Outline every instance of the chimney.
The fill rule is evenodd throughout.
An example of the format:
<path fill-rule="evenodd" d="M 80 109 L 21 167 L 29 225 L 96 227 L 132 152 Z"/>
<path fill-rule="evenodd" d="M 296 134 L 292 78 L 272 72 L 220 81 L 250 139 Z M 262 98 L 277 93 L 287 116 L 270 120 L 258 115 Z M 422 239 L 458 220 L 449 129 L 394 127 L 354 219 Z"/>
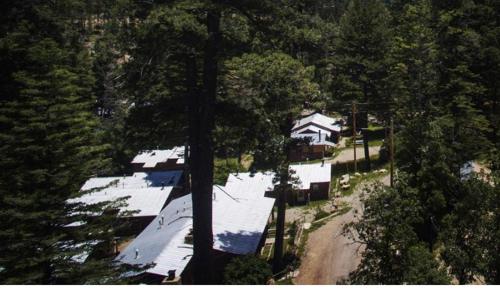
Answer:
<path fill-rule="evenodd" d="M 213 192 L 213 200 L 216 200 L 216 194 L 217 193 Z"/>
<path fill-rule="evenodd" d="M 163 180 L 161 183 L 161 189 L 163 190 L 165 186 L 165 182 Z"/>
<path fill-rule="evenodd" d="M 135 259 L 138 259 L 139 255 L 139 250 L 137 247 L 135 250 Z"/>
<path fill-rule="evenodd" d="M 159 220 L 159 222 L 160 228 L 164 223 L 164 215 L 162 214 Z"/>
<path fill-rule="evenodd" d="M 321 140 L 321 129 L 319 129 L 318 131 L 319 137 L 320 142 Z"/>
<path fill-rule="evenodd" d="M 323 158 L 321 162 L 323 164 L 321 165 L 323 168 L 325 160 Z"/>

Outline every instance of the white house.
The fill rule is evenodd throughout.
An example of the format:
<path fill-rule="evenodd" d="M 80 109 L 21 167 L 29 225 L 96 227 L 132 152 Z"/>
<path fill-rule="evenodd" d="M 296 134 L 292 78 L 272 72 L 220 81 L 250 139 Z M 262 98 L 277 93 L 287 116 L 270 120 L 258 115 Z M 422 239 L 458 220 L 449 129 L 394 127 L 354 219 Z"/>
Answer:
<path fill-rule="evenodd" d="M 325 133 L 330 140 L 336 143 L 340 135 L 341 129 L 341 118 L 333 118 L 317 113 L 313 114 L 295 121 L 292 129 L 292 133 L 299 134 L 313 134 L 315 133 L 320 134 Z"/>

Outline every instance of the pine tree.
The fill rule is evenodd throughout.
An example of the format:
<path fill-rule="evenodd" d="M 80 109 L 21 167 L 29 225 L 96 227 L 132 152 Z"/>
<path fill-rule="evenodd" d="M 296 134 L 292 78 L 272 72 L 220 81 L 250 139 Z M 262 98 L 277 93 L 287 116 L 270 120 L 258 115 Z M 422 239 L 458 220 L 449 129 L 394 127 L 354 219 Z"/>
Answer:
<path fill-rule="evenodd" d="M 347 225 L 344 230 L 353 240 L 366 247 L 362 255 L 362 261 L 357 270 L 350 274 L 348 282 L 355 284 L 445 284 L 450 283 L 450 279 L 447 275 L 445 270 L 441 267 L 427 248 L 419 239 L 413 228 L 413 224 L 421 222 L 421 213 L 423 209 L 415 192 L 419 192 L 407 184 L 403 175 L 394 188 L 388 188 L 380 185 L 376 187 L 363 197 L 364 211 L 359 221 Z"/>
<path fill-rule="evenodd" d="M 344 102 L 358 101 L 365 103 L 378 104 L 390 101 L 390 93 L 387 80 L 390 62 L 388 56 L 391 41 L 390 16 L 382 1 L 366 1 L 353 0 L 349 4 L 345 13 L 340 20 L 339 34 L 336 49 L 331 53 L 333 57 L 332 84 L 332 94 L 336 100 Z"/>
<path fill-rule="evenodd" d="M 0 116 L 1 126 L 0 131 L 2 159 L 0 165 L 3 172 L 0 178 L 0 238 L 3 242 L 0 246 L 0 277 L 2 283 L 17 284 L 83 283 L 88 282 L 111 282 L 116 278 L 115 267 L 110 259 L 91 262 L 94 272 L 74 259 L 79 255 L 90 250 L 92 241 L 98 240 L 104 246 L 112 241 L 112 222 L 102 227 L 98 218 L 91 222 L 85 212 L 94 212 L 102 210 L 95 206 L 70 205 L 66 200 L 78 196 L 81 183 L 91 175 L 97 173 L 106 162 L 100 156 L 105 148 L 96 143 L 96 121 L 91 111 L 93 100 L 91 91 L 93 81 L 88 55 L 82 45 L 77 43 L 77 31 L 70 26 L 71 21 L 65 18 L 78 3 L 74 1 L 68 1 L 56 6 L 34 2 L 23 2 L 22 8 L 9 10 L 9 16 L 16 18 L 15 14 L 23 14 L 21 21 L 8 24 L 7 31 L 3 31 L 0 38 L 1 64 L 9 66 L 3 69 L 3 82 L 9 85 L 1 90 Z M 87 220 L 77 233 L 72 233 L 66 225 Z M 100 278 L 92 277 L 97 273 L 102 274 Z"/>
<path fill-rule="evenodd" d="M 252 127 L 260 131 L 259 145 L 255 157 L 256 163 L 264 164 L 264 167 L 270 167 L 276 172 L 279 183 L 277 193 L 277 204 L 278 212 L 276 230 L 276 237 L 273 272 L 281 272 L 282 265 L 285 210 L 291 177 L 289 169 L 290 162 L 288 158 L 289 150 L 295 143 L 290 137 L 294 119 L 298 116 L 305 101 L 313 98 L 319 94 L 318 85 L 312 82 L 314 68 L 310 67 L 305 67 L 298 61 L 283 53 L 269 53 L 265 55 L 248 54 L 230 60 L 226 64 L 228 74 L 225 80 L 229 100 L 240 106 L 241 111 L 255 113 L 255 119 Z"/>
<path fill-rule="evenodd" d="M 477 32 L 468 25 L 471 21 L 470 11 L 474 9 L 475 3 L 467 1 L 446 2 L 433 1 L 433 14 L 436 19 L 438 52 L 438 57 L 440 61 L 439 72 L 439 86 L 438 90 L 439 104 L 439 110 L 443 119 L 443 125 L 446 129 L 447 143 L 453 150 L 453 158 L 448 159 L 454 174 L 458 176 L 460 167 L 465 163 L 476 158 L 488 149 L 488 144 L 485 135 L 488 130 L 488 123 L 483 115 L 475 106 L 475 102 L 479 101 L 486 91 L 480 82 L 479 76 L 474 70 L 472 66 L 478 62 L 480 49 L 479 36 Z M 471 149 L 471 145 L 479 148 Z"/>

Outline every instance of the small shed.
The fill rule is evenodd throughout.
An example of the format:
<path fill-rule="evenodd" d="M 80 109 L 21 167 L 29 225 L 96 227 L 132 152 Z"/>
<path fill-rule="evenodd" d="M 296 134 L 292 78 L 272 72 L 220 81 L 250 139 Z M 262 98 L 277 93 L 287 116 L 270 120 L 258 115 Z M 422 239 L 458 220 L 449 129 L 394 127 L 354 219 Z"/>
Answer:
<path fill-rule="evenodd" d="M 315 200 L 328 199 L 330 190 L 331 180 L 331 164 L 327 163 L 318 163 L 316 164 L 306 164 L 290 165 L 290 169 L 293 172 L 292 177 L 296 179 L 297 183 L 293 183 L 294 192 L 288 201 L 292 204 L 302 203 Z"/>

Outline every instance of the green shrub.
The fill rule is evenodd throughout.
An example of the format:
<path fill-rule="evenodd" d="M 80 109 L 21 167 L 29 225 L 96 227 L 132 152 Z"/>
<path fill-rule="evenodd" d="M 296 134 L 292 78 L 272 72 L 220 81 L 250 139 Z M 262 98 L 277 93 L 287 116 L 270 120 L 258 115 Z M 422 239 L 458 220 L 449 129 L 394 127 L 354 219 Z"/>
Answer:
<path fill-rule="evenodd" d="M 241 257 L 237 257 L 231 260 L 231 261 L 226 267 L 224 271 L 224 284 L 233 285 L 261 285 L 266 284 L 271 277 L 272 273 L 271 269 L 268 263 L 264 260 L 255 256 L 251 255 Z"/>

